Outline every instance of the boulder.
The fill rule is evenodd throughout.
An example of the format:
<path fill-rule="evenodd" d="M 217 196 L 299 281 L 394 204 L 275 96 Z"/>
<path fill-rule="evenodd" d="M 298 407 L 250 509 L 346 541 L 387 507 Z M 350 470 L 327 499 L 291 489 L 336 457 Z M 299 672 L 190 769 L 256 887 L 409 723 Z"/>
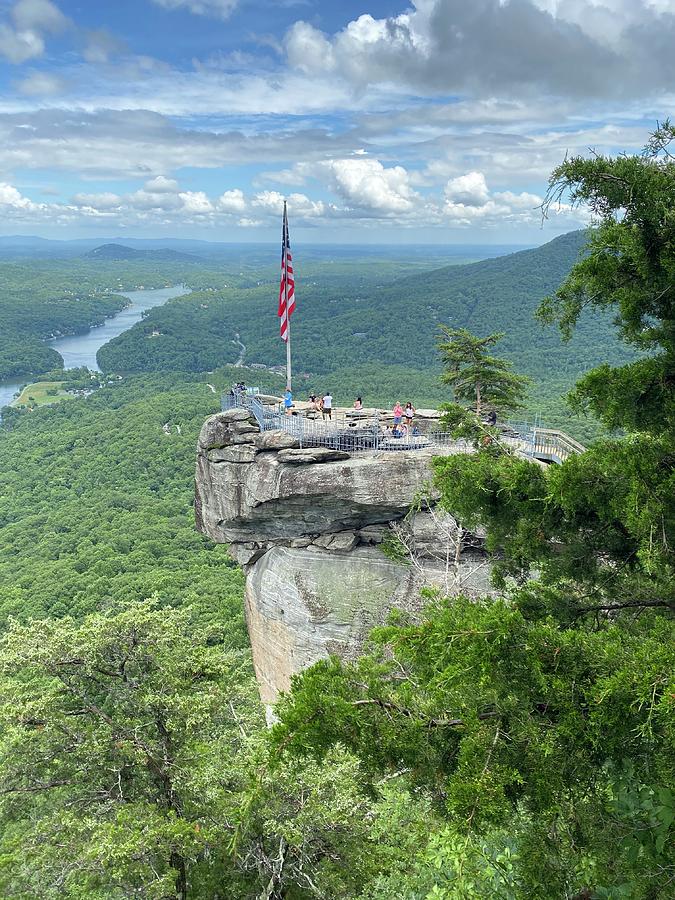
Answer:
<path fill-rule="evenodd" d="M 356 534 L 351 531 L 347 531 L 334 534 L 323 535 L 314 539 L 313 545 L 327 550 L 341 552 L 348 552 L 354 549 L 358 545 L 359 540 Z"/>
<path fill-rule="evenodd" d="M 424 602 L 419 589 L 426 585 L 447 593 L 466 592 L 478 595 L 489 591 L 490 565 L 480 547 L 471 543 L 459 561 L 447 553 L 447 531 L 457 531 L 453 520 L 441 511 L 418 510 L 422 493 L 432 506 L 438 499 L 429 487 L 433 477 L 432 462 L 440 448 L 350 454 L 325 447 L 299 447 L 296 437 L 282 430 L 261 432 L 248 410 L 232 410 L 209 417 L 201 432 L 197 456 L 195 514 L 198 529 L 217 542 L 229 544 L 229 552 L 246 572 L 246 614 L 256 672 L 263 701 L 272 704 L 281 690 L 288 690 L 292 675 L 328 654 L 354 658 L 372 626 L 383 621 L 395 606 L 416 617 Z M 387 558 L 379 547 L 395 521 L 408 531 L 417 565 L 401 565 Z"/>
<path fill-rule="evenodd" d="M 202 427 L 199 438 L 199 449 L 206 450 L 225 447 L 233 442 L 234 430 L 237 424 L 240 428 L 246 422 L 251 434 L 260 432 L 252 415 L 246 410 L 234 409 L 219 413 L 208 418 Z M 238 414 L 239 418 L 233 419 L 232 414 Z"/>
<path fill-rule="evenodd" d="M 249 410 L 244 408 L 235 408 L 222 412 L 220 415 L 221 420 L 228 423 L 233 423 L 251 421 L 255 421 L 255 418 Z"/>
<path fill-rule="evenodd" d="M 212 449 L 207 452 L 207 457 L 210 462 L 219 463 L 225 462 L 240 463 L 251 463 L 259 451 L 253 444 L 238 444 L 227 447 Z"/>
<path fill-rule="evenodd" d="M 267 451 L 297 448 L 299 447 L 299 440 L 287 432 L 280 430 L 266 431 L 261 433 L 253 439 L 257 448 L 262 451 Z"/>
<path fill-rule="evenodd" d="M 432 476 L 431 467 L 432 452 L 428 450 L 373 454 L 359 454 L 328 463 L 316 461 L 317 448 L 310 450 L 312 457 L 303 464 L 281 462 L 287 454 L 305 454 L 304 450 L 284 450 L 277 452 L 259 452 L 249 466 L 224 461 L 214 464 L 202 453 L 198 456 L 196 486 L 201 515 L 200 526 L 216 542 L 289 540 L 343 531 L 356 531 L 371 525 L 381 525 L 404 517 Z"/>
<path fill-rule="evenodd" d="M 245 567 L 253 564 L 266 552 L 266 548 L 253 543 L 240 543 L 231 545 L 229 550 L 230 554 L 240 566 Z"/>
<path fill-rule="evenodd" d="M 359 530 L 358 535 L 360 542 L 364 544 L 377 544 L 381 543 L 390 530 L 388 525 L 371 525 Z"/>
<path fill-rule="evenodd" d="M 278 452 L 277 458 L 280 463 L 295 465 L 311 464 L 345 460 L 350 459 L 350 454 L 344 451 L 335 450 L 324 447 L 311 447 L 313 448 L 291 449 L 285 449 Z"/>

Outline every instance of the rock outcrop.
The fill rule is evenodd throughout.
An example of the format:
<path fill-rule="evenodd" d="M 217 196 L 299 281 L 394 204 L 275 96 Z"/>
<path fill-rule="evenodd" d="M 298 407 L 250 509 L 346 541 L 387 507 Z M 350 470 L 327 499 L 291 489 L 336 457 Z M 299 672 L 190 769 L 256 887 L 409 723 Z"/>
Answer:
<path fill-rule="evenodd" d="M 368 631 L 395 607 L 414 613 L 420 606 L 420 589 L 424 584 L 450 591 L 486 591 L 489 567 L 479 542 L 462 534 L 453 520 L 433 508 L 430 460 L 439 451 L 423 450 L 353 454 L 321 447 L 300 448 L 296 439 L 282 431 L 261 432 L 253 416 L 246 409 L 234 409 L 213 416 L 204 424 L 199 440 L 196 477 L 196 519 L 198 528 L 217 542 L 228 543 L 230 552 L 246 571 L 246 615 L 257 676 L 263 701 L 271 705 L 280 691 L 289 689 L 292 674 L 331 652 L 348 657 L 357 652 Z M 409 564 L 394 563 L 380 547 L 392 541 Z"/>

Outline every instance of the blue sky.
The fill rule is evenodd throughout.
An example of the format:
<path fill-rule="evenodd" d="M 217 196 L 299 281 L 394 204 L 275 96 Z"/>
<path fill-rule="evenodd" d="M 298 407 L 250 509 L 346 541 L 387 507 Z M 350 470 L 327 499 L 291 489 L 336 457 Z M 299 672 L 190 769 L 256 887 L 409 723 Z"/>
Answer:
<path fill-rule="evenodd" d="M 538 243 L 588 222 L 584 211 L 561 205 L 543 225 L 539 208 L 551 169 L 568 153 L 639 151 L 653 125 L 672 113 L 675 88 L 675 0 L 416 0 L 412 3 L 303 0 L 0 0 L 0 233 L 55 237 L 168 235 L 230 241 L 276 239 L 282 200 L 287 197 L 293 236 L 315 242 Z"/>

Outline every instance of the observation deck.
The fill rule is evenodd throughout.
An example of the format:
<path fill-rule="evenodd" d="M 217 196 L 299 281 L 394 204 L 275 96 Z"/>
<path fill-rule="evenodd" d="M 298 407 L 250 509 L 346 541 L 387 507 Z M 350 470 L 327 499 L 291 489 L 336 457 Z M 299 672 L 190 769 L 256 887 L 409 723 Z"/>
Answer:
<path fill-rule="evenodd" d="M 221 410 L 244 408 L 252 413 L 261 431 L 283 431 L 296 439 L 300 448 L 324 447 L 352 454 L 425 450 L 437 450 L 439 455 L 470 452 L 472 446 L 468 442 L 454 438 L 452 433 L 440 429 L 441 413 L 435 410 L 426 410 L 417 413 L 412 431 L 404 428 L 396 432 L 391 412 L 377 408 L 357 410 L 347 408 L 333 407 L 331 419 L 323 419 L 322 414 L 307 403 L 296 404 L 289 412 L 284 409 L 281 397 L 261 394 L 257 388 L 249 388 L 244 391 L 234 391 L 221 397 Z M 508 421 L 498 426 L 500 443 L 521 455 L 545 463 L 561 464 L 572 456 L 585 452 L 586 448 L 563 431 L 545 428 L 536 423 L 524 421 Z"/>

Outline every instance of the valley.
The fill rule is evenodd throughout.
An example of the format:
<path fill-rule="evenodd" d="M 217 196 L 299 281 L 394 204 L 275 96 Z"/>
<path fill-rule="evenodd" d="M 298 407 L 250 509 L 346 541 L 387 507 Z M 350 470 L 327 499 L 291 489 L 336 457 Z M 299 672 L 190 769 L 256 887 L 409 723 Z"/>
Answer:
<path fill-rule="evenodd" d="M 478 886 L 478 896 L 549 898 L 583 879 L 583 866 L 566 842 L 541 852 L 531 811 L 568 829 L 579 806 L 566 807 L 568 789 L 595 791 L 596 726 L 613 758 L 665 757 L 659 723 L 652 738 L 641 737 L 653 684 L 630 681 L 645 659 L 654 672 L 665 670 L 669 628 L 665 616 L 604 635 L 573 623 L 581 593 L 653 585 L 624 560 L 645 551 L 651 520 L 631 519 L 636 501 L 647 513 L 667 489 L 644 468 L 633 481 L 622 476 L 622 451 L 601 443 L 555 474 L 480 443 L 480 452 L 419 459 L 393 454 L 388 467 L 329 451 L 315 461 L 302 450 L 259 448 L 257 426 L 238 409 L 227 437 L 218 439 L 220 396 L 241 379 L 277 396 L 283 391 L 276 300 L 278 268 L 257 265 L 259 250 L 204 265 L 160 258 L 42 260 L 31 273 L 40 291 L 18 285 L 31 266 L 13 262 L 15 287 L 0 298 L 0 313 L 13 329 L 4 357 L 9 372 L 31 363 L 33 410 L 6 408 L 0 436 L 0 894 L 19 899 L 97 897 L 156 896 L 251 900 L 265 890 L 281 847 L 288 900 L 380 900 L 453 895 L 457 878 Z M 571 416 L 561 396 L 592 365 L 630 366 L 638 354 L 617 339 L 608 315 L 591 309 L 568 344 L 532 318 L 541 298 L 557 289 L 579 257 L 585 238 L 576 232 L 531 251 L 438 267 L 431 255 L 406 265 L 397 251 L 374 258 L 313 254 L 298 279 L 294 329 L 297 396 L 330 388 L 339 406 L 356 397 L 387 408 L 398 398 L 429 407 L 452 399 L 435 349 L 438 325 L 504 334 L 504 356 L 533 380 L 524 415 L 539 415 L 586 439 L 598 433 L 599 423 Z M 448 590 L 448 548 L 439 544 L 438 523 L 457 509 L 468 524 L 480 504 L 491 530 L 455 564 L 460 585 Z M 586 842 L 606 880 L 614 877 L 609 822 Z M 63 385 L 89 386 L 91 371 L 102 370 L 100 388 L 55 404 Z M 625 851 L 617 878 L 630 877 L 647 900 L 651 878 L 635 872 Z M 598 790 L 612 798 L 624 782 L 612 770 Z M 580 690 L 594 707 L 591 723 L 579 715 L 574 698 Z M 439 495 L 437 509 L 420 499 L 431 478 Z M 260 697 L 274 709 L 275 728 L 267 729 Z M 387 618 L 393 596 L 406 598 L 405 610 Z M 245 515 L 230 503 L 234 495 L 250 499 Z M 541 571 L 541 587 L 527 581 L 528 565 Z M 182 865 L 188 887 L 177 893 L 175 873 Z M 463 869 L 438 870 L 438 853 Z M 596 576 L 598 546 L 610 561 Z M 464 827 L 478 809 L 480 833 Z M 202 432 L 195 500 L 195 448 Z M 506 851 L 525 863 L 503 868 Z M 508 577 L 510 597 L 496 595 Z"/>

